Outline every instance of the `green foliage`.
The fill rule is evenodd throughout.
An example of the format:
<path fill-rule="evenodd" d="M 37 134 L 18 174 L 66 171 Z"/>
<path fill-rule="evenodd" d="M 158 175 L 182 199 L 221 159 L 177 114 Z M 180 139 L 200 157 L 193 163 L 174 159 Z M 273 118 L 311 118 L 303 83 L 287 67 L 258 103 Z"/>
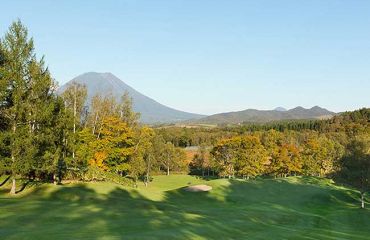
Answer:
<path fill-rule="evenodd" d="M 340 180 L 347 184 L 360 190 L 362 201 L 362 208 L 364 208 L 364 194 L 370 190 L 370 136 L 358 136 L 351 141 L 348 145 L 347 150 L 345 156 L 341 160 L 341 170 L 338 175 L 339 180 Z"/>
<path fill-rule="evenodd" d="M 132 98 L 130 97 L 128 92 L 125 92 L 122 97 L 121 102 L 118 106 L 118 110 L 120 115 L 120 119 L 124 121 L 129 127 L 136 127 L 139 119 L 140 118 L 140 114 L 133 111 L 133 109 L 132 104 L 133 106 Z"/>
<path fill-rule="evenodd" d="M 106 181 L 122 185 L 128 186 L 132 184 L 131 180 L 125 177 L 123 177 L 117 174 L 102 170 L 100 167 L 94 166 L 88 166 L 86 171 L 83 176 L 83 180 L 87 182 L 94 181 L 99 181 L 101 182 Z"/>
<path fill-rule="evenodd" d="M 12 193 L 15 193 L 15 178 L 18 176 L 40 175 L 41 172 L 48 172 L 50 164 L 49 163 L 58 158 L 57 156 L 60 152 L 55 145 L 55 132 L 50 129 L 55 126 L 61 108 L 58 105 L 58 97 L 54 96 L 55 84 L 44 64 L 44 59 L 37 60 L 34 51 L 33 44 L 33 40 L 28 38 L 28 34 L 27 30 L 20 21 L 13 23 L 0 43 L 0 50 L 2 57 L 2 64 L 0 65 L 1 99 L 1 116 L 6 124 L 2 125 L 2 134 L 4 142 L 2 144 L 2 154 L 6 156 L 6 160 L 10 156 L 11 161 L 6 161 L 5 168 L 13 175 L 13 184 Z"/>
<path fill-rule="evenodd" d="M 341 161 L 343 166 L 342 171 L 343 176 L 349 184 L 360 189 L 364 192 L 370 188 L 370 139 L 363 137 L 357 137 L 350 142 L 348 146 L 347 151 L 344 157 Z"/>
<path fill-rule="evenodd" d="M 237 135 L 237 132 L 228 131 L 227 129 L 215 128 L 202 128 L 200 127 L 196 128 L 174 127 L 161 127 L 155 128 L 156 134 L 160 135 L 164 138 L 165 142 L 171 142 L 174 146 L 178 147 L 199 146 L 203 144 L 209 146 L 217 143 L 218 140 L 222 138 L 231 137 Z"/>
<path fill-rule="evenodd" d="M 210 169 L 212 168 L 212 162 L 210 156 L 209 150 L 207 146 L 205 144 L 201 144 L 198 149 L 197 153 L 194 156 L 190 167 L 193 168 L 195 168 L 196 171 L 200 172 L 203 177 L 205 176 L 205 172 L 207 171 L 207 175 L 211 174 L 210 173 Z"/>

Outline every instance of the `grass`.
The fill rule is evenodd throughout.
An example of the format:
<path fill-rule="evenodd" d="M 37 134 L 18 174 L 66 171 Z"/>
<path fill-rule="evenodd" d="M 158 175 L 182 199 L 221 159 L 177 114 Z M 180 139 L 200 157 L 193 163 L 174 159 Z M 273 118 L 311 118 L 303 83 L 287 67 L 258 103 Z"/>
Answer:
<path fill-rule="evenodd" d="M 330 180 L 314 178 L 292 177 L 284 179 L 269 179 L 248 181 L 220 179 L 210 181 L 185 175 L 175 175 L 173 176 L 157 176 L 147 189 L 142 185 L 135 189 L 108 183 L 71 184 L 60 186 L 48 184 L 29 187 L 14 198 L 8 195 L 9 185 L 0 186 L 0 239 L 352 239 L 370 239 L 370 209 L 359 210 L 358 193 L 347 188 L 335 186 Z M 213 191 L 206 193 L 195 193 L 187 192 L 181 189 L 189 184 L 202 184 L 212 185 Z"/>

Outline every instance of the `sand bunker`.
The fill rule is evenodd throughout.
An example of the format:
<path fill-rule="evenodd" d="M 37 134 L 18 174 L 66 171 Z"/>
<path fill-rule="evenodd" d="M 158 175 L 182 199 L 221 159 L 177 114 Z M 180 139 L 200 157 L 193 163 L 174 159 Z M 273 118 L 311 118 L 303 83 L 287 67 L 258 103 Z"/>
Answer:
<path fill-rule="evenodd" d="M 206 192 L 212 190 L 212 187 L 207 185 L 193 185 L 195 186 L 190 186 L 185 188 L 186 191 L 193 192 Z"/>

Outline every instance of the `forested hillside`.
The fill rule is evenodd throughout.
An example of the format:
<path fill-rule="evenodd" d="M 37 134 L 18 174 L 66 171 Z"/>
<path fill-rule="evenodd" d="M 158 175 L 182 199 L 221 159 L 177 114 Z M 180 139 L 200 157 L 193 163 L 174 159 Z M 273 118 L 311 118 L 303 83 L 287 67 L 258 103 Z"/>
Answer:
<path fill-rule="evenodd" d="M 273 121 L 287 120 L 308 119 L 326 119 L 330 118 L 336 114 L 318 106 L 315 106 L 309 109 L 306 109 L 302 107 L 298 107 L 288 110 L 284 111 L 278 110 L 263 110 L 249 109 L 242 111 L 222 113 L 216 114 L 199 119 L 191 121 L 189 121 L 193 123 L 212 124 L 220 124 L 218 125 L 227 124 L 255 123 L 265 123 Z"/>

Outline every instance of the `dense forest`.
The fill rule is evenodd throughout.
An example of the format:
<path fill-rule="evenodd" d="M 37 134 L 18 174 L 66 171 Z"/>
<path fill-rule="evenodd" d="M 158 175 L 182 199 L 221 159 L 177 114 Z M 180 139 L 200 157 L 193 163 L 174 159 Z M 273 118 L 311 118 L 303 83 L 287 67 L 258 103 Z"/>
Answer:
<path fill-rule="evenodd" d="M 169 174 L 173 172 L 183 172 L 208 176 L 234 178 L 283 177 L 294 175 L 302 175 L 330 177 L 359 189 L 362 195 L 370 188 L 370 108 L 340 114 L 328 120 L 303 120 L 275 122 L 264 124 L 245 124 L 240 126 L 209 128 L 151 127 L 139 123 L 139 114 L 133 111 L 131 97 L 123 92 L 120 102 L 110 95 L 95 95 L 91 101 L 87 103 L 87 90 L 85 86 L 76 83 L 72 84 L 60 95 L 56 94 L 57 85 L 45 65 L 44 58 L 37 58 L 34 48 L 33 39 L 28 37 L 27 29 L 17 20 L 0 41 L 0 173 L 9 175 L 13 183 L 11 193 L 15 195 L 18 179 L 59 183 L 63 180 L 94 181 L 108 180 L 123 184 L 135 184 L 139 179 L 149 185 L 152 174 Z M 186 153 L 188 146 L 196 146 L 197 152 L 189 161 Z"/>

